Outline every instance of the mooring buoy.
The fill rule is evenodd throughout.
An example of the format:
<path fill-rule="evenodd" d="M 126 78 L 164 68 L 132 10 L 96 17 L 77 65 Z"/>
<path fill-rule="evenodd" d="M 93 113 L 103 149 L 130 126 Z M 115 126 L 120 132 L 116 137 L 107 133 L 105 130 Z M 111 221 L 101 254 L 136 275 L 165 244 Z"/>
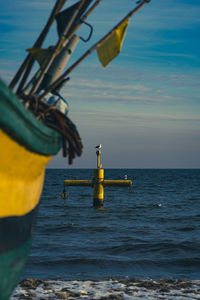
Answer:
<path fill-rule="evenodd" d="M 94 169 L 94 176 L 92 180 L 64 180 L 64 186 L 89 186 L 93 187 L 93 205 L 96 207 L 101 207 L 103 206 L 104 192 L 104 187 L 111 186 L 129 186 L 129 190 L 131 193 L 132 189 L 132 181 L 127 179 L 127 175 L 125 175 L 125 179 L 123 180 L 105 180 L 104 177 L 104 169 L 102 168 L 101 159 L 101 151 L 102 145 L 100 144 L 94 148 L 98 149 L 97 150 L 96 152 L 97 158 L 97 169 Z"/>

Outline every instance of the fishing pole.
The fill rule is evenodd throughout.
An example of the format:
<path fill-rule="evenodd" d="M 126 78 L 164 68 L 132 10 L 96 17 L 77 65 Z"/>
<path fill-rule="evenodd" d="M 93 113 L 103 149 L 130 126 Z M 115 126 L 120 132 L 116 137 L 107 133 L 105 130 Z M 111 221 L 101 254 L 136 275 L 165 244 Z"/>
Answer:
<path fill-rule="evenodd" d="M 46 94 L 50 92 L 56 88 L 58 84 L 60 84 L 65 77 L 73 70 L 90 54 L 104 41 L 122 24 L 123 24 L 126 19 L 130 17 L 136 12 L 145 4 L 150 2 L 152 0 L 142 0 L 144 1 L 140 2 L 138 6 L 137 6 L 132 10 L 115 26 L 102 38 L 90 48 L 70 67 L 52 84 L 49 87 L 49 88 L 40 95 L 39 100 L 41 100 Z"/>
<path fill-rule="evenodd" d="M 19 93 L 23 87 L 24 84 L 28 76 L 29 75 L 34 62 L 34 59 L 31 54 L 28 54 L 21 66 L 12 80 L 9 86 L 12 90 L 13 89 L 19 80 L 23 73 L 26 68 L 28 68 L 25 73 L 18 88 L 17 94 L 18 93 Z M 36 41 L 33 46 L 33 48 L 38 47 L 38 49 L 42 45 L 45 38 L 49 30 L 55 19 L 55 17 L 62 8 L 64 4 L 65 4 L 67 0 L 57 0 L 49 18 L 43 30 Z"/>
<path fill-rule="evenodd" d="M 61 38 L 58 41 L 51 56 L 49 60 L 45 65 L 35 84 L 32 88 L 29 95 L 31 97 L 37 90 L 44 77 L 44 76 L 48 70 L 57 54 L 61 51 L 63 44 L 65 44 L 69 39 L 66 40 L 66 37 L 71 27 L 79 13 L 86 1 L 85 0 L 81 0 L 79 4 L 72 16 L 67 26 L 62 34 Z M 89 0 L 88 3 L 89 3 L 93 0 Z"/>

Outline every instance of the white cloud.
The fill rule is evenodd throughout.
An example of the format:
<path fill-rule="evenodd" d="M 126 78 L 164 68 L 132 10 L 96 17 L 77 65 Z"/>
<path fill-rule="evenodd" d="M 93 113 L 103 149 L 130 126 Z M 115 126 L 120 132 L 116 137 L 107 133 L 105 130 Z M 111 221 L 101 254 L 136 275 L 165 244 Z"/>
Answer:
<path fill-rule="evenodd" d="M 189 28 L 195 25 L 200 23 L 199 14 L 200 16 L 200 5 L 196 4 L 189 0 L 188 3 L 181 3 L 175 0 L 164 1 L 160 0 L 153 0 L 149 5 L 145 7 L 145 10 L 141 10 L 140 16 L 135 14 L 136 22 L 132 22 L 131 26 L 135 25 L 136 26 L 142 28 L 146 28 L 148 23 L 148 27 L 150 30 L 155 29 L 176 29 L 176 30 L 185 28 Z M 145 22 L 143 21 L 145 17 Z"/>
<path fill-rule="evenodd" d="M 180 116 L 163 114 L 157 113 L 159 114 L 139 114 L 133 113 L 105 112 L 102 116 L 101 112 L 91 111 L 85 112 L 85 110 L 83 115 L 83 111 L 76 111 L 75 115 L 77 115 L 80 119 L 84 119 L 87 117 L 91 119 L 95 119 L 97 121 L 101 121 L 99 122 L 105 121 L 114 122 L 112 121 L 119 122 L 125 122 L 127 126 L 131 121 L 131 125 L 133 121 L 137 123 L 138 121 L 142 122 L 137 124 L 154 123 L 166 122 L 185 123 L 200 123 L 200 118 L 198 115 L 194 116 L 190 116 L 184 115 Z"/>
<path fill-rule="evenodd" d="M 113 82 L 107 82 L 99 79 L 95 79 L 92 81 L 91 81 L 87 79 L 82 79 L 78 81 L 79 88 L 80 87 L 86 87 L 94 89 L 102 89 L 100 88 L 106 89 L 110 89 L 118 92 L 119 91 L 123 90 L 140 91 L 145 92 L 150 90 L 150 88 L 144 85 L 140 84 L 125 84 Z M 73 87 L 76 88 L 77 86 L 77 84 L 71 84 L 72 89 Z"/>

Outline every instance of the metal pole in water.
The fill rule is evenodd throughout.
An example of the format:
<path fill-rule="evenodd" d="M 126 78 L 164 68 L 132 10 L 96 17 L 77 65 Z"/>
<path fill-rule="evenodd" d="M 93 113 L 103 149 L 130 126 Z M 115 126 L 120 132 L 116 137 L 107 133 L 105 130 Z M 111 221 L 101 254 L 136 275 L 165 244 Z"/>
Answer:
<path fill-rule="evenodd" d="M 99 207 L 103 206 L 104 190 L 103 182 L 104 180 L 104 169 L 98 169 L 94 170 L 94 178 L 93 195 L 93 204 L 95 207 Z"/>
<path fill-rule="evenodd" d="M 128 179 L 126 174 L 124 180 L 105 180 L 104 177 L 104 169 L 102 168 L 101 161 L 101 150 L 102 146 L 101 144 L 95 147 L 97 149 L 96 153 L 97 157 L 97 169 L 94 169 L 94 175 L 92 180 L 66 180 L 64 181 L 64 185 L 69 186 L 89 186 L 93 187 L 93 206 L 97 208 L 101 208 L 103 207 L 104 199 L 104 187 L 111 186 L 129 186 L 131 192 L 132 190 L 132 181 Z M 66 197 L 66 192 L 64 189 L 62 196 L 63 198 Z"/>
<path fill-rule="evenodd" d="M 101 168 L 100 158 L 101 154 L 101 149 L 100 151 L 101 145 L 100 145 L 96 147 L 98 150 L 96 151 L 97 159 L 97 169 L 94 170 L 94 177 L 93 182 L 94 180 L 93 193 L 93 205 L 96 207 L 101 207 L 103 206 L 104 190 L 103 182 L 104 180 L 104 169 Z"/>

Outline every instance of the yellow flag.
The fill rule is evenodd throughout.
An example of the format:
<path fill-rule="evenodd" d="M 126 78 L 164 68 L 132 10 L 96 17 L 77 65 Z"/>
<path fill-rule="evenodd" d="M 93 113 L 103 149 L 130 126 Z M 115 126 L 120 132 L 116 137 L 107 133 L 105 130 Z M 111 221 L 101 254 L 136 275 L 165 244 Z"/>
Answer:
<path fill-rule="evenodd" d="M 36 48 L 30 48 L 26 50 L 36 59 L 34 60 L 37 60 L 41 67 L 42 68 L 44 67 L 46 63 L 50 58 L 53 52 L 54 48 L 55 47 L 50 47 L 46 49 Z"/>
<path fill-rule="evenodd" d="M 129 22 L 129 18 L 128 18 L 120 25 L 108 36 L 106 40 L 101 43 L 97 48 L 97 53 L 100 61 L 103 66 L 104 67 L 105 67 L 120 53 L 123 42 L 128 24 Z"/>

